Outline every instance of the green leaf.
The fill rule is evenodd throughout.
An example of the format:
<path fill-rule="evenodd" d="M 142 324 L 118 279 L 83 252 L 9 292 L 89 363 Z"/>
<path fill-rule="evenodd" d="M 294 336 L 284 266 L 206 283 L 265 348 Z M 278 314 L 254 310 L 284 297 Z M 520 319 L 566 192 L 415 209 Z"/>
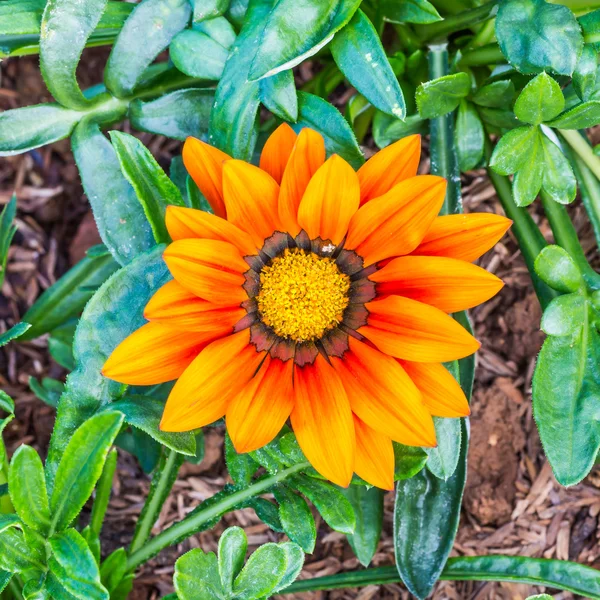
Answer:
<path fill-rule="evenodd" d="M 525 155 L 526 159 L 523 165 L 521 165 L 513 180 L 513 191 L 515 203 L 519 206 L 526 206 L 532 203 L 539 193 L 542 186 L 545 168 L 546 169 L 543 137 L 539 129 L 534 128 L 536 132 L 532 143 Z"/>
<path fill-rule="evenodd" d="M 433 448 L 426 448 L 425 451 L 428 455 L 428 460 L 426 464 L 426 468 L 437 477 L 446 481 L 454 474 L 459 462 L 462 441 L 461 438 L 461 423 L 460 419 L 454 418 L 445 418 L 433 417 L 436 431 L 437 446 Z"/>
<path fill-rule="evenodd" d="M 118 587 L 123 578 L 126 574 L 127 570 L 127 554 L 124 548 L 121 547 L 110 554 L 102 563 L 100 570 L 100 577 L 102 585 L 107 589 L 110 594 L 111 600 L 114 600 L 113 593 Z"/>
<path fill-rule="evenodd" d="M 104 79 L 107 88 L 116 96 L 120 98 L 130 95 L 144 76 L 145 71 L 159 53 L 167 47 L 175 35 L 187 26 L 191 16 L 191 7 L 188 0 L 145 0 L 136 6 L 124 25 L 115 42 L 107 63 Z M 140 32 L 143 32 L 143 40 L 140 40 Z"/>
<path fill-rule="evenodd" d="M 424 467 L 428 459 L 428 455 L 422 448 L 407 446 L 393 442 L 395 461 L 395 471 L 394 480 L 396 481 L 411 478 Z"/>
<path fill-rule="evenodd" d="M 135 191 L 138 199 L 150 224 L 157 243 L 169 243 L 171 239 L 166 227 L 165 220 L 166 209 L 168 205 L 185 206 L 178 189 L 158 164 L 150 152 L 139 139 L 131 135 L 113 130 L 110 134 L 113 146 L 116 152 L 123 174 Z"/>
<path fill-rule="evenodd" d="M 109 503 L 114 477 L 116 471 L 118 455 L 117 450 L 113 448 L 109 453 L 103 467 L 102 473 L 97 483 L 89 526 L 92 533 L 99 537 L 106 512 Z"/>
<path fill-rule="evenodd" d="M 580 129 L 592 127 L 600 124 L 600 101 L 588 101 L 577 105 L 561 114 L 555 119 L 547 124 L 551 127 L 563 129 Z"/>
<path fill-rule="evenodd" d="M 8 477 L 11 502 L 20 518 L 25 524 L 42 533 L 47 535 L 50 522 L 50 514 L 43 466 L 40 458 L 36 451 L 29 446 L 21 445 L 11 459 Z"/>
<path fill-rule="evenodd" d="M 285 573 L 276 586 L 272 591 L 273 594 L 278 593 L 286 588 L 294 582 L 300 573 L 302 569 L 304 561 L 304 554 L 300 547 L 294 543 L 289 542 L 278 544 L 281 549 L 283 549 L 286 555 L 287 565 Z"/>
<path fill-rule="evenodd" d="M 239 527 L 230 527 L 224 531 L 219 540 L 218 549 L 218 568 L 222 587 L 226 594 L 231 594 L 234 580 L 242 570 L 244 563 L 247 550 L 247 539 L 243 530 Z"/>
<path fill-rule="evenodd" d="M 252 600 L 270 596 L 287 571 L 287 553 L 277 544 L 268 543 L 261 546 L 252 554 L 244 567 L 234 581 L 233 592 L 236 600 Z"/>
<path fill-rule="evenodd" d="M 206 34 L 225 48 L 229 50 L 235 41 L 236 37 L 236 33 L 230 22 L 224 17 L 211 18 L 211 19 L 193 23 L 192 29 Z"/>
<path fill-rule="evenodd" d="M 148 102 L 144 102 L 138 99 L 131 103 L 128 115 L 133 127 L 141 131 L 163 135 L 167 137 L 183 141 L 190 136 L 201 138 L 207 136 L 210 113 L 214 99 L 214 89 L 185 89 L 166 94 L 155 100 Z"/>
<path fill-rule="evenodd" d="M 427 0 L 382 0 L 380 10 L 385 20 L 396 23 L 412 23 L 425 24 L 443 20 L 434 6 Z"/>
<path fill-rule="evenodd" d="M 260 99 L 267 109 L 277 116 L 287 121 L 296 122 L 298 118 L 298 99 L 292 70 L 287 70 L 270 77 L 265 78 L 260 80 L 259 93 Z"/>
<path fill-rule="evenodd" d="M 569 204 L 575 199 L 577 190 L 575 177 L 569 162 L 558 146 L 547 137 L 543 135 L 544 162 L 543 181 L 542 185 L 544 190 L 553 200 L 562 204 Z"/>
<path fill-rule="evenodd" d="M 580 56 L 575 69 L 572 78 L 573 87 L 580 99 L 584 101 L 589 99 L 595 88 L 597 72 L 597 50 L 591 45 L 585 45 Z"/>
<path fill-rule="evenodd" d="M 41 400 L 48 405 L 56 409 L 60 396 L 64 390 L 64 385 L 62 382 L 49 378 L 42 378 L 41 383 L 31 376 L 28 381 L 28 384 L 33 393 Z"/>
<path fill-rule="evenodd" d="M 510 80 L 499 80 L 483 86 L 479 88 L 472 98 L 473 102 L 480 106 L 492 108 L 504 108 L 511 105 L 515 92 L 514 83 Z"/>
<path fill-rule="evenodd" d="M 0 570 L 0 593 L 5 590 L 8 585 L 9 584 L 12 577 L 12 573 L 5 571 Z"/>
<path fill-rule="evenodd" d="M 352 130 L 340 112 L 326 101 L 314 95 L 304 92 L 298 92 L 299 111 L 298 120 L 293 128 L 298 132 L 304 127 L 309 127 L 321 133 L 325 141 L 326 150 L 328 154 L 336 153 L 346 160 L 355 169 L 359 168 L 364 162 L 364 157 L 357 142 Z"/>
<path fill-rule="evenodd" d="M 312 55 L 329 42 L 334 34 L 349 22 L 359 5 L 360 0 L 291 0 L 279 0 L 274 6 L 267 18 L 261 42 L 255 53 L 248 76 L 251 81 L 275 74 L 280 71 L 290 69 Z"/>
<path fill-rule="evenodd" d="M 569 293 L 578 291 L 584 284 L 583 278 L 576 264 L 567 251 L 556 245 L 551 245 L 542 249 L 535 261 L 535 271 L 540 278 L 552 288 L 564 293 Z"/>
<path fill-rule="evenodd" d="M 17 229 L 14 223 L 16 215 L 17 205 L 16 195 L 14 193 L 10 200 L 0 212 L 0 288 L 2 287 L 6 272 L 6 268 L 8 257 L 9 248 Z"/>
<path fill-rule="evenodd" d="M 75 368 L 75 364 L 72 350 L 73 338 L 77 323 L 77 319 L 72 319 L 53 330 L 48 340 L 48 347 L 51 357 L 60 365 L 67 370 L 71 371 Z"/>
<path fill-rule="evenodd" d="M 224 13 L 229 6 L 229 0 L 192 0 L 193 10 L 193 20 L 196 22 L 207 20 L 212 20 L 216 17 L 218 17 Z"/>
<path fill-rule="evenodd" d="M 553 299 L 544 311 L 540 327 L 547 335 L 559 336 L 563 336 L 576 334 L 586 316 L 587 305 L 584 297 L 576 293 L 571 294 L 565 294 Z"/>
<path fill-rule="evenodd" d="M 397 487 L 394 514 L 394 542 L 397 569 L 409 591 L 421 600 L 429 595 L 443 568 L 453 545 L 459 523 L 461 502 L 466 478 L 467 438 L 466 419 L 461 421 L 463 442 L 458 467 L 452 476 L 446 481 L 438 478 L 427 469 L 423 469 L 412 478 L 398 482 Z"/>
<path fill-rule="evenodd" d="M 10 329 L 4 333 L 0 334 L 0 347 L 1 347 L 16 339 L 21 337 L 31 326 L 28 322 L 19 322 Z"/>
<path fill-rule="evenodd" d="M 389 62 L 376 30 L 360 8 L 345 27 L 336 34 L 331 44 L 331 50 L 334 60 L 351 84 L 375 107 L 397 118 L 402 119 L 406 116 L 406 108 L 401 88 Z"/>
<path fill-rule="evenodd" d="M 0 570 L 7 571 L 13 573 L 18 573 L 32 569 L 43 571 L 44 565 L 35 560 L 30 549 L 25 540 L 23 533 L 19 530 L 13 527 L 2 530 L 2 525 L 0 520 Z"/>
<path fill-rule="evenodd" d="M 22 524 L 21 520 L 16 514 L 10 513 L 5 514 L 0 514 L 0 533 L 1 533 L 10 528 L 17 527 L 21 528 Z"/>
<path fill-rule="evenodd" d="M 514 110 L 516 116 L 520 121 L 536 125 L 551 120 L 559 114 L 564 108 L 565 104 L 565 100 L 560 87 L 554 79 L 545 73 L 541 73 L 526 85 L 519 95 L 515 103 Z"/>
<path fill-rule="evenodd" d="M 595 10 L 581 16 L 578 20 L 582 30 L 585 44 L 590 44 L 596 51 L 600 50 L 600 10 Z"/>
<path fill-rule="evenodd" d="M 223 597 L 223 592 L 220 581 L 216 555 L 211 552 L 206 554 L 200 549 L 193 549 L 182 556 L 175 562 L 174 586 L 179 600 L 209 600 Z"/>
<path fill-rule="evenodd" d="M 459 106 L 456 120 L 455 131 L 455 141 L 457 154 L 461 171 L 465 172 L 474 169 L 480 162 L 483 156 L 485 135 L 482 123 L 477 112 L 472 103 L 462 100 Z"/>
<path fill-rule="evenodd" d="M 49 566 L 51 571 L 67 592 L 82 600 L 109 600 L 109 593 L 100 582 L 100 574 L 95 560 L 83 537 L 74 529 L 69 529 L 64 532 L 56 534 L 49 539 L 49 544 L 52 551 L 52 556 L 49 561 Z"/>
<path fill-rule="evenodd" d="M 230 0 L 230 4 L 226 14 L 227 18 L 238 28 L 241 28 L 244 20 L 246 16 L 248 9 L 250 0 Z"/>
<path fill-rule="evenodd" d="M 508 175 L 516 172 L 528 161 L 532 149 L 538 141 L 539 131 L 536 127 L 525 126 L 510 131 L 501 138 L 495 147 L 490 160 L 490 166 L 493 170 L 502 175 Z"/>
<path fill-rule="evenodd" d="M 373 126 L 372 130 L 375 143 L 379 148 L 383 148 L 396 141 L 411 134 L 426 134 L 428 129 L 428 121 L 424 119 L 419 115 L 411 115 L 406 117 L 404 121 L 394 118 L 380 111 L 376 111 L 373 120 Z"/>
<path fill-rule="evenodd" d="M 495 26 L 497 39 L 503 54 L 518 71 L 528 74 L 549 70 L 555 73 L 569 76 L 573 73 L 583 46 L 583 39 L 579 25 L 570 9 L 565 6 L 548 3 L 544 0 L 506 0 L 499 5 Z"/>
<path fill-rule="evenodd" d="M 14 402 L 8 394 L 2 390 L 0 390 L 0 409 L 10 414 L 14 414 Z"/>
<path fill-rule="evenodd" d="M 107 412 L 92 417 L 83 424 L 73 435 L 57 468 L 53 491 L 50 498 L 50 509 L 52 517 L 51 531 L 60 531 L 68 527 L 90 496 L 101 474 L 109 450 L 123 422 L 123 414 L 116 412 Z"/>
<path fill-rule="evenodd" d="M 49 90 L 55 99 L 66 108 L 86 110 L 93 102 L 82 94 L 76 79 L 76 69 L 88 39 L 99 23 L 103 12 L 107 4 L 107 0 L 48 0 L 42 17 L 40 41 L 40 69 Z"/>
<path fill-rule="evenodd" d="M 259 464 L 248 454 L 238 454 L 235 450 L 228 434 L 226 432 L 225 439 L 225 456 L 227 465 L 227 469 L 234 483 L 238 485 L 247 485 L 251 482 L 253 474 L 259 469 Z"/>
<path fill-rule="evenodd" d="M 122 174 L 119 161 L 113 147 L 100 131 L 98 125 L 83 120 L 75 129 L 72 139 L 73 154 L 79 170 L 84 190 L 90 202 L 101 238 L 117 262 L 123 266 L 140 253 L 152 247 L 155 243 L 150 225 L 134 190 Z"/>
<path fill-rule="evenodd" d="M 301 547 L 304 552 L 308 553 L 312 553 L 314 549 L 316 540 L 316 527 L 315 522 L 309 507 L 305 500 L 300 496 L 292 492 L 289 488 L 282 484 L 274 488 L 273 492 L 276 499 L 279 504 L 279 515 L 283 529 L 290 539 Z"/>
<path fill-rule="evenodd" d="M 468 74 L 463 72 L 459 72 L 422 83 L 418 88 L 416 94 L 416 103 L 421 117 L 430 119 L 450 112 L 457 108 L 461 100 L 467 96 L 471 90 L 471 80 Z"/>
<path fill-rule="evenodd" d="M 482 107 L 478 107 L 478 112 L 482 120 L 493 127 L 500 129 L 513 129 L 519 127 L 520 123 L 512 111 L 493 108 Z"/>
<path fill-rule="evenodd" d="M 216 41 L 206 34 L 196 30 L 184 30 L 174 37 L 169 50 L 170 57 L 176 67 L 182 72 L 191 77 L 206 80 L 219 80 L 223 72 L 224 66 L 228 56 L 228 50 Z"/>
<path fill-rule="evenodd" d="M 383 507 L 384 491 L 375 487 L 370 488 L 362 485 L 351 485 L 342 492 L 352 505 L 356 518 L 356 526 L 353 534 L 348 534 L 348 540 L 361 565 L 367 567 L 376 553 L 383 525 Z"/>

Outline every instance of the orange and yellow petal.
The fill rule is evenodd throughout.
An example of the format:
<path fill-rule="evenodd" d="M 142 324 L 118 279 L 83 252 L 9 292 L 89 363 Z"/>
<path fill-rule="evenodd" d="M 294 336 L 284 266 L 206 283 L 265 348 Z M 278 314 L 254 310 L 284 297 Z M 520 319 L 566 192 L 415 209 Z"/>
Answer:
<path fill-rule="evenodd" d="M 282 178 L 279 197 L 278 212 L 283 230 L 295 237 L 302 230 L 298 224 L 298 208 L 310 180 L 325 161 L 325 146 L 323 138 L 318 132 L 308 128 L 303 128 L 299 134 Z"/>
<path fill-rule="evenodd" d="M 395 463 L 392 439 L 370 428 L 354 414 L 354 420 L 356 439 L 356 448 L 355 471 L 358 476 L 371 485 L 387 490 L 394 490 L 394 467 Z"/>
<path fill-rule="evenodd" d="M 416 176 L 420 158 L 421 144 L 420 135 L 411 135 L 400 140 L 379 151 L 364 164 L 357 172 L 359 178 L 361 190 L 361 205 L 370 200 L 385 194 L 402 181 Z"/>
<path fill-rule="evenodd" d="M 264 353 L 257 352 L 254 346 L 250 344 L 249 330 L 245 330 L 218 340 L 206 346 L 187 368 L 179 378 L 168 397 L 160 426 L 160 430 L 174 432 L 187 431 L 207 425 L 224 416 L 228 402 L 240 392 L 249 382 L 264 358 Z"/>
<path fill-rule="evenodd" d="M 247 233 L 226 220 L 204 211 L 171 205 L 166 208 L 166 225 L 173 242 L 183 239 L 200 238 L 224 241 L 235 245 L 243 256 L 255 254 L 256 250 L 252 239 Z"/>
<path fill-rule="evenodd" d="M 298 223 L 307 233 L 311 239 L 319 238 L 330 241 L 337 245 L 342 241 L 347 232 L 349 223 L 359 206 L 360 194 L 360 188 L 357 174 L 346 161 L 337 155 L 333 155 L 319 168 L 308 184 L 299 206 L 298 213 Z"/>
<path fill-rule="evenodd" d="M 297 134 L 294 131 L 287 123 L 283 123 L 270 135 L 265 144 L 261 153 L 259 167 L 266 172 L 280 185 L 282 177 L 291 153 L 297 138 Z"/>
<path fill-rule="evenodd" d="M 370 302 L 365 305 L 369 313 L 367 326 L 361 327 L 358 331 L 373 343 L 379 350 L 393 357 L 418 362 L 445 362 L 465 357 L 477 351 L 480 346 L 476 339 L 451 317 L 436 308 L 411 299 L 398 296 L 390 296 L 386 298 Z"/>
<path fill-rule="evenodd" d="M 435 416 L 451 418 L 468 416 L 470 412 L 468 401 L 460 385 L 452 375 L 441 363 L 420 363 L 405 361 L 400 361 L 400 363 L 422 394 L 423 401 L 431 414 Z"/>
<path fill-rule="evenodd" d="M 199 298 L 175 280 L 172 280 L 160 288 L 151 298 L 144 311 L 144 317 L 150 321 L 162 323 L 182 330 L 208 332 L 224 335 L 233 332 L 233 326 L 246 315 L 246 311 L 240 307 L 221 307 Z"/>
<path fill-rule="evenodd" d="M 377 283 L 377 292 L 379 296 L 398 295 L 417 300 L 435 307 L 446 313 L 456 312 L 471 308 L 488 300 L 499 292 L 504 285 L 500 279 L 483 269 L 471 263 L 451 258 L 441 257 L 415 256 L 411 255 L 393 259 L 381 269 L 371 275 L 370 279 Z"/>
<path fill-rule="evenodd" d="M 182 159 L 188 172 L 202 193 L 206 197 L 216 216 L 226 217 L 226 210 L 223 197 L 222 176 L 223 162 L 232 158 L 220 150 L 193 137 L 189 137 L 184 144 L 182 152 Z"/>
<path fill-rule="evenodd" d="M 292 380 L 293 372 L 293 360 L 284 362 L 278 359 L 272 359 L 268 356 L 258 372 L 243 389 L 240 393 L 231 400 L 227 407 L 226 416 L 227 429 L 237 453 L 243 453 L 253 451 L 269 443 L 281 430 L 292 410 L 294 403 Z"/>
<path fill-rule="evenodd" d="M 447 215 L 436 218 L 413 254 L 431 256 L 444 256 L 470 262 L 474 261 L 494 246 L 503 236 L 512 224 L 511 220 L 499 215 L 484 213 L 473 213 L 471 214 L 463 214 Z"/>
<path fill-rule="evenodd" d="M 242 286 L 245 281 L 243 273 L 248 270 L 248 266 L 241 256 L 238 249 L 230 243 L 215 240 L 197 239 L 184 239 L 170 244 L 162 255 L 173 277 L 184 287 L 199 297 L 219 306 L 235 306 L 247 299 L 247 295 Z"/>
<path fill-rule="evenodd" d="M 314 363 L 300 367 L 294 366 L 294 392 L 295 401 L 291 416 L 291 422 L 299 444 L 308 460 L 321 475 L 340 486 L 347 487 L 351 481 L 355 462 L 355 435 L 352 413 L 347 396 L 339 376 L 320 354 Z"/>
<path fill-rule="evenodd" d="M 271 236 L 278 228 L 278 219 L 277 210 L 279 190 L 279 186 L 269 174 L 259 168 L 239 160 L 231 160 L 226 162 L 223 168 L 223 191 L 229 221 L 249 234 L 258 249 L 262 248 L 265 239 Z"/>
<path fill-rule="evenodd" d="M 420 244 L 440 210 L 444 200 L 446 188 L 446 180 L 437 176 L 425 175 L 411 178 L 401 182 L 384 195 L 372 200 L 361 207 L 352 218 L 345 247 L 356 251 L 364 260 L 366 266 L 387 258 L 409 254 Z"/>
<path fill-rule="evenodd" d="M 117 346 L 103 366 L 102 373 L 107 378 L 130 385 L 153 385 L 173 380 L 179 377 L 204 347 L 218 336 L 213 332 L 196 332 L 184 331 L 159 323 L 147 323 L 126 338 Z"/>
<path fill-rule="evenodd" d="M 372 428 L 396 441 L 413 446 L 434 446 L 436 442 L 433 421 L 422 400 L 419 390 L 397 361 L 363 342 L 350 338 L 350 349 L 341 359 L 332 357 L 332 362 L 340 377 L 349 399 L 352 410 L 358 417 Z"/>

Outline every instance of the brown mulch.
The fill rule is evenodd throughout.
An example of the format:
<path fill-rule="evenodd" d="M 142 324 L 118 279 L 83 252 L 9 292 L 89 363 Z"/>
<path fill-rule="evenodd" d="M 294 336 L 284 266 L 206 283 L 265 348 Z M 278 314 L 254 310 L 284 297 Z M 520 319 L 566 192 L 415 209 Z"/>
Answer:
<path fill-rule="evenodd" d="M 502 554 L 567 559 L 600 568 L 598 517 L 600 510 L 600 475 L 595 471 L 579 485 L 566 489 L 556 483 L 542 451 L 531 410 L 531 379 L 535 358 L 544 339 L 539 330 L 540 309 L 513 235 L 508 234 L 480 263 L 507 283 L 499 296 L 471 312 L 477 338 L 481 341 L 472 408 L 468 480 L 464 498 L 461 524 L 453 553 L 457 555 Z M 0 333 L 16 323 L 35 298 L 82 256 L 86 248 L 99 242 L 67 140 L 22 156 L 0 159 L 0 205 L 6 204 L 15 188 L 18 195 L 18 232 L 11 250 L 7 277 L 0 294 Z M 64 370 L 48 356 L 46 339 L 14 344 L 0 350 L 0 386 L 16 400 L 17 417 L 5 433 L 10 454 L 22 443 L 32 444 L 44 456 L 53 424 L 53 410 L 35 398 L 28 386 L 29 376 L 64 378 Z M 228 514 L 218 526 L 162 553 L 139 573 L 132 596 L 137 600 L 158 598 L 172 591 L 173 563 L 178 556 L 193 546 L 215 551 L 222 528 L 236 524 L 245 528 L 252 546 L 281 539 L 258 520 L 251 509 Z M 155 528 L 155 533 L 180 518 L 223 487 L 227 477 L 222 450 L 222 431 L 206 431 L 206 457 L 200 465 L 185 464 Z M 128 543 L 150 483 L 133 458 L 122 451 L 104 532 L 103 553 Z M 0 108 L 5 109 L 51 100 L 40 78 L 36 58 L 12 59 L 1 65 Z M 330 531 L 317 517 L 319 540 L 315 553 L 308 557 L 302 577 L 328 575 L 360 567 L 343 535 Z M 433 596 L 437 599 L 494 599 L 523 598 L 541 590 L 530 585 L 440 582 Z M 484 172 L 476 172 L 462 179 L 466 211 L 501 211 L 496 195 Z M 410 598 L 400 584 L 326 593 L 304 594 L 303 598 Z M 373 566 L 393 564 L 392 525 L 393 493 L 386 496 L 384 532 Z M 157 136 L 141 135 L 162 164 L 167 165 L 171 156 L 179 151 L 179 144 Z M 96 81 L 106 50 L 86 51 L 87 68 L 79 79 L 85 87 Z M 575 223 L 587 251 L 594 251 L 594 238 L 580 206 L 574 208 Z M 544 234 L 551 238 L 547 224 L 542 222 Z M 560 593 L 555 598 L 572 598 L 572 594 Z M 422 170 L 429 168 L 425 159 Z"/>

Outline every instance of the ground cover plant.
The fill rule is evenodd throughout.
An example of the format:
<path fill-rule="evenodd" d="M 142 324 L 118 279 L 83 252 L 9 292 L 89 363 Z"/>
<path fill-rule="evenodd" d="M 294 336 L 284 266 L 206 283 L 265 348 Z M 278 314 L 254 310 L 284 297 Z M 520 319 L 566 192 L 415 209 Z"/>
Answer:
<path fill-rule="evenodd" d="M 137 3 L 102 0 L 3 0 L 0 4 L 0 52 L 7 67 L 26 55 L 39 55 L 40 73 L 54 101 L 0 112 L 0 155 L 39 157 L 39 149 L 67 138 L 101 241 L 39 296 L 0 338 L 6 348 L 44 339 L 54 360 L 68 372 L 66 378 L 29 379 L 30 390 L 56 411 L 51 438 L 41 454 L 24 442 L 10 454 L 0 442 L 0 590 L 4 598 L 113 599 L 132 597 L 136 572 L 156 556 L 213 528 L 231 512 L 249 508 L 274 533 L 250 554 L 243 528 L 226 527 L 213 550 L 195 546 L 174 560 L 170 599 L 255 598 L 401 582 L 412 596 L 427 598 L 440 580 L 513 582 L 600 599 L 600 572 L 585 563 L 519 554 L 452 555 L 467 477 L 470 438 L 479 439 L 469 424 L 478 343 L 467 311 L 498 294 L 503 281 L 474 263 L 512 229 L 543 315 L 540 326 L 545 338 L 532 375 L 532 412 L 545 456 L 559 485 L 576 486 L 590 474 L 598 454 L 600 276 L 589 262 L 567 205 L 580 205 L 597 243 L 600 238 L 600 158 L 587 135 L 600 121 L 600 80 L 597 76 L 600 10 L 593 1 L 503 0 L 499 2 L 403 0 L 147 0 Z M 168 527 L 155 527 L 182 468 L 203 462 L 205 437 L 214 430 L 223 436 L 228 481 Z M 124 542 L 107 551 L 103 530 L 109 504 L 118 489 L 118 454 L 133 456 L 152 479 L 137 521 Z M 317 546 L 320 520 L 347 539 L 362 568 L 307 579 L 300 571 Z M 462 180 L 485 169 L 504 212 L 463 211 Z M 0 217 L 0 280 L 10 272 L 19 195 L 8 198 Z M 385 491 L 393 491 L 393 565 L 370 567 L 383 531 Z M 90 46 L 107 47 L 101 76 L 82 89 Z M 139 133 L 174 139 L 169 164 L 161 165 Z M 19 407 L 6 392 L 0 392 L 1 430 L 8 430 Z M 343 113 L 329 101 L 343 92 Z"/>

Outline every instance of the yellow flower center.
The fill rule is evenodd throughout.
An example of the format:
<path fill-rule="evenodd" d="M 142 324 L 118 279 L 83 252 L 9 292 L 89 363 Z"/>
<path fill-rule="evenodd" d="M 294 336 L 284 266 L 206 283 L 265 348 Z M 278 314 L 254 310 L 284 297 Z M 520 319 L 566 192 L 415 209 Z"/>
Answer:
<path fill-rule="evenodd" d="M 264 323 L 272 328 L 278 336 L 301 342 L 319 338 L 342 321 L 343 313 L 349 302 L 348 293 L 350 286 L 350 278 L 341 272 L 333 259 L 306 252 L 300 249 L 286 249 L 284 254 L 273 259 L 271 265 L 263 268 L 260 277 L 261 288 L 257 298 L 259 312 Z"/>

